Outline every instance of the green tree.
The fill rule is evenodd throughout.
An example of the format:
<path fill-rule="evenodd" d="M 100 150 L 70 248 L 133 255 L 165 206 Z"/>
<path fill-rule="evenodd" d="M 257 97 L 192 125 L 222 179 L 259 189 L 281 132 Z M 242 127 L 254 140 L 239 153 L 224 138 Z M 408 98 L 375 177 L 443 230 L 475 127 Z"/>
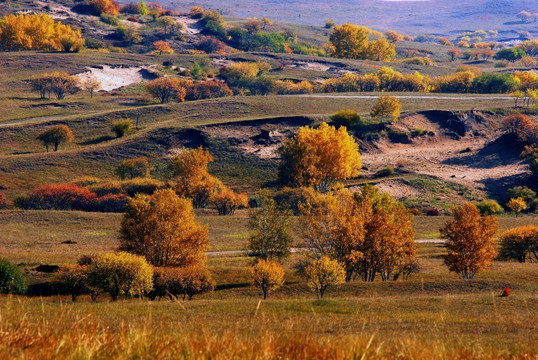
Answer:
<path fill-rule="evenodd" d="M 252 254 L 257 257 L 264 260 L 281 259 L 290 255 L 290 247 L 292 240 L 290 233 L 290 220 L 291 212 L 288 210 L 280 210 L 275 201 L 266 190 L 258 192 L 255 199 L 257 207 L 251 212 L 249 226 L 252 232 L 249 239 L 249 249 Z"/>
<path fill-rule="evenodd" d="M 146 4 L 144 0 L 141 0 L 140 3 L 139 7 L 139 11 L 140 15 L 148 15 L 149 12 Z"/>
<path fill-rule="evenodd" d="M 0 259 L 0 294 L 24 294 L 27 290 L 27 284 L 26 279 L 22 270 L 17 266 L 4 259 Z"/>

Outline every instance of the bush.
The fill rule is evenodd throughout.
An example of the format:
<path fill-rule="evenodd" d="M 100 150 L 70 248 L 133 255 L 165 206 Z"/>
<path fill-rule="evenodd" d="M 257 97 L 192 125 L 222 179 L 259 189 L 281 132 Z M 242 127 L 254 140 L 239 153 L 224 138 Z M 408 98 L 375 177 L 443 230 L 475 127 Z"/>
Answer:
<path fill-rule="evenodd" d="M 481 214 L 489 215 L 498 214 L 503 212 L 503 208 L 502 207 L 497 201 L 490 199 L 485 199 L 476 205 L 479 210 Z"/>
<path fill-rule="evenodd" d="M 115 26 L 119 26 L 120 25 L 120 21 L 119 20 L 116 16 L 109 14 L 102 13 L 100 16 L 100 20 L 105 23 L 111 25 Z"/>
<path fill-rule="evenodd" d="M 518 84 L 511 75 L 506 73 L 504 74 L 487 73 L 476 77 L 473 81 L 473 88 L 475 92 L 480 93 L 506 93 L 511 91 L 517 89 Z"/>
<path fill-rule="evenodd" d="M 538 226 L 529 225 L 527 226 L 523 226 L 510 229 L 504 232 L 501 237 L 501 245 L 499 255 L 500 259 L 514 259 L 522 263 L 528 259 L 531 260 L 534 256 L 534 260 L 538 261 Z"/>
<path fill-rule="evenodd" d="M 96 194 L 89 190 L 78 186 L 74 184 L 63 184 L 59 185 L 51 184 L 34 189 L 25 199 L 23 204 L 20 204 L 26 209 L 45 210 L 84 210 L 96 199 Z"/>
<path fill-rule="evenodd" d="M 313 197 L 315 193 L 314 189 L 309 187 L 301 187 L 293 188 L 289 187 L 285 187 L 276 193 L 274 197 L 278 205 L 282 209 L 290 208 L 296 216 L 300 213 L 299 205 L 308 203 Z"/>
<path fill-rule="evenodd" d="M 510 64 L 511 63 L 507 60 L 505 60 L 495 61 L 494 66 L 496 68 L 505 68 L 509 66 Z"/>
<path fill-rule="evenodd" d="M 204 81 L 196 83 L 192 83 L 186 84 L 186 100 L 194 100 L 232 96 L 233 94 L 232 90 L 228 86 L 225 82 L 219 81 L 209 80 L 211 81 Z"/>
<path fill-rule="evenodd" d="M 436 66 L 436 63 L 429 58 L 425 57 L 413 57 L 403 61 L 403 63 L 408 64 L 420 65 L 431 66 Z"/>
<path fill-rule="evenodd" d="M 204 51 L 206 53 L 225 53 L 226 49 L 226 44 L 216 38 L 212 36 L 204 36 L 197 42 L 196 47 L 200 50 Z"/>
<path fill-rule="evenodd" d="M 121 182 L 122 191 L 127 195 L 131 197 L 135 196 L 137 193 L 150 195 L 154 193 L 158 189 L 164 186 L 163 182 L 155 179 L 147 178 L 136 178 L 134 179 L 128 180 Z"/>
<path fill-rule="evenodd" d="M 344 126 L 349 129 L 350 128 L 361 124 L 361 120 L 359 116 L 356 111 L 352 110 L 341 110 L 331 116 L 331 120 L 334 126 L 338 128 Z"/>
<path fill-rule="evenodd" d="M 57 151 L 60 144 L 64 143 L 68 143 L 73 142 L 74 136 L 70 128 L 66 125 L 55 125 L 43 131 L 38 135 L 36 139 L 42 142 L 46 147 L 47 153 L 49 150 L 49 146 L 53 145 L 55 151 Z"/>
<path fill-rule="evenodd" d="M 94 185 L 89 186 L 88 189 L 93 192 L 98 196 L 102 196 L 112 194 L 116 195 L 120 194 L 124 191 L 123 190 L 121 182 L 117 181 L 110 181 L 106 182 L 102 182 Z"/>
<path fill-rule="evenodd" d="M 75 180 L 71 181 L 71 183 L 81 187 L 86 187 L 98 184 L 101 180 L 99 178 L 90 176 L 83 176 L 85 177 L 76 178 Z"/>
<path fill-rule="evenodd" d="M 430 207 L 427 207 L 424 211 L 424 213 L 428 216 L 438 216 L 440 215 L 440 211 L 438 209 Z"/>
<path fill-rule="evenodd" d="M 127 200 L 127 196 L 124 194 L 110 194 L 98 197 L 85 209 L 89 211 L 108 212 L 112 212 L 119 213 L 124 211 L 126 206 Z"/>
<path fill-rule="evenodd" d="M 119 252 L 102 255 L 94 259 L 88 267 L 86 274 L 87 278 L 87 283 L 90 289 L 107 293 L 111 296 L 112 300 L 115 302 L 122 293 L 126 298 L 136 294 L 141 295 L 152 290 L 153 270 L 144 257 L 124 252 Z"/>
<path fill-rule="evenodd" d="M 115 173 L 121 180 L 138 178 L 139 177 L 149 177 L 151 169 L 148 159 L 145 157 L 137 157 L 139 158 L 127 159 L 122 161 L 115 169 Z"/>
<path fill-rule="evenodd" d="M 323 298 L 324 294 L 328 287 L 338 286 L 344 283 L 346 274 L 344 267 L 335 260 L 332 259 L 327 256 L 323 256 L 323 257 L 315 261 L 305 269 L 308 287 L 314 292 L 315 292 L 319 299 Z"/>
<path fill-rule="evenodd" d="M 535 192 L 531 189 L 525 186 L 517 186 L 507 190 L 505 197 L 506 201 L 507 201 L 511 200 L 509 199 L 522 198 L 526 203 L 528 207 L 536 197 L 536 192 Z"/>
<path fill-rule="evenodd" d="M 131 119 L 121 119 L 113 122 L 111 126 L 111 130 L 116 134 L 116 137 L 123 137 L 126 133 L 130 131 L 133 125 L 133 120 Z"/>
<path fill-rule="evenodd" d="M 70 294 L 74 303 L 79 296 L 85 293 L 89 293 L 89 290 L 86 285 L 86 267 L 77 264 L 68 268 L 61 270 L 57 277 L 57 282 L 60 288 L 60 292 Z"/>
<path fill-rule="evenodd" d="M 378 171 L 374 176 L 378 178 L 386 177 L 394 175 L 395 171 L 394 167 L 390 167 L 390 166 L 386 168 Z"/>
<path fill-rule="evenodd" d="M 236 193 L 230 189 L 226 189 L 222 191 L 212 195 L 211 200 L 216 207 L 219 215 L 233 215 L 236 209 L 244 207 L 248 207 L 248 199 L 247 195 L 243 193 L 239 194 Z"/>
<path fill-rule="evenodd" d="M 4 259 L 0 259 L 0 293 L 7 294 L 24 294 L 27 290 L 27 286 L 26 279 L 24 275 L 22 270 L 17 266 Z"/>

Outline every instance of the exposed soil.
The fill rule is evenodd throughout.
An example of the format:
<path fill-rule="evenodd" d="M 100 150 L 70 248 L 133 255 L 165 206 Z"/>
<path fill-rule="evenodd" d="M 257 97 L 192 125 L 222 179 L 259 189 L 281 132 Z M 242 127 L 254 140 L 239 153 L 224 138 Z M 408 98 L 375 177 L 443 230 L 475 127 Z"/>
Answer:
<path fill-rule="evenodd" d="M 116 89 L 146 80 L 150 80 L 156 77 L 151 71 L 146 68 L 138 67 L 116 67 L 104 65 L 99 67 L 87 67 L 88 71 L 77 75 L 82 82 L 86 81 L 90 79 L 95 79 L 101 82 L 101 90 L 108 91 Z"/>

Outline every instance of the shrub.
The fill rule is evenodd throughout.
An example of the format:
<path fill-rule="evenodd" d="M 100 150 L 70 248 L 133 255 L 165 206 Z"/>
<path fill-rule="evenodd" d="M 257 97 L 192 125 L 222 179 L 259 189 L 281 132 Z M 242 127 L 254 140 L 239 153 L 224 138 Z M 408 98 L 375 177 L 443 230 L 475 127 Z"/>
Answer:
<path fill-rule="evenodd" d="M 111 126 L 111 130 L 116 134 L 116 137 L 123 137 L 126 133 L 130 131 L 133 125 L 133 120 L 131 119 L 121 119 L 113 122 Z"/>
<path fill-rule="evenodd" d="M 518 186 L 508 189 L 505 196 L 506 200 L 510 200 L 511 199 L 520 197 L 529 205 L 536 196 L 536 192 L 529 188 L 525 186 Z"/>
<path fill-rule="evenodd" d="M 27 290 L 27 286 L 26 279 L 24 275 L 22 270 L 17 266 L 4 259 L 0 259 L 0 293 L 7 294 L 24 294 Z"/>
<path fill-rule="evenodd" d="M 92 0 L 88 3 L 92 9 L 93 13 L 98 16 L 102 14 L 110 14 L 114 16 L 118 15 L 119 13 L 120 6 L 113 0 Z"/>
<path fill-rule="evenodd" d="M 101 179 L 91 176 L 83 176 L 85 177 L 76 178 L 75 180 L 71 181 L 71 183 L 81 187 L 86 187 L 98 184 L 100 183 Z"/>
<path fill-rule="evenodd" d="M 215 98 L 229 96 L 233 95 L 232 91 L 224 81 L 217 81 L 211 80 L 209 81 L 204 81 L 196 83 L 192 83 L 186 84 L 186 100 L 192 100 Z"/>
<path fill-rule="evenodd" d="M 93 185 L 89 186 L 88 189 L 93 192 L 98 196 L 102 196 L 111 194 L 118 195 L 116 194 L 120 194 L 124 191 L 123 190 L 121 182 L 117 181 L 106 181 L 108 182 L 103 182 Z"/>
<path fill-rule="evenodd" d="M 214 204 L 217 209 L 219 215 L 233 215 L 236 209 L 244 207 L 248 207 L 248 199 L 247 195 L 243 193 L 239 194 L 230 189 L 226 189 L 212 195 L 211 200 Z"/>
<path fill-rule="evenodd" d="M 346 128 L 350 128 L 361 124 L 361 120 L 359 116 L 356 111 L 352 110 L 341 110 L 331 116 L 331 120 L 334 126 L 337 127 L 345 126 Z"/>
<path fill-rule="evenodd" d="M 500 296 L 505 297 L 510 296 L 512 292 L 512 289 L 509 287 L 504 287 L 503 290 L 502 295 Z"/>
<path fill-rule="evenodd" d="M 153 269 L 147 262 L 144 257 L 124 252 L 119 252 L 102 255 L 94 259 L 88 267 L 87 273 L 87 281 L 90 288 L 107 293 L 111 296 L 112 300 L 115 302 L 122 293 L 126 297 L 137 294 L 141 295 L 152 290 Z"/>
<path fill-rule="evenodd" d="M 408 64 L 420 65 L 431 66 L 436 66 L 436 63 L 429 58 L 425 57 L 411 57 L 413 58 L 405 59 L 403 62 L 403 63 Z"/>
<path fill-rule="evenodd" d="M 78 264 L 61 270 L 57 277 L 57 281 L 60 287 L 61 292 L 70 294 L 74 303 L 79 296 L 86 293 L 90 292 L 86 285 L 86 267 Z"/>
<path fill-rule="evenodd" d="M 186 294 L 190 301 L 194 295 L 212 291 L 214 289 L 215 283 L 206 267 L 199 264 L 194 265 L 190 265 L 186 267 L 181 269 L 180 274 L 183 296 L 184 300 Z"/>
<path fill-rule="evenodd" d="M 206 53 L 225 53 L 227 47 L 226 44 L 216 38 L 212 36 L 204 36 L 196 43 L 196 47 L 200 50 L 204 51 Z"/>
<path fill-rule="evenodd" d="M 146 88 L 149 93 L 156 98 L 160 100 L 161 103 L 168 103 L 170 99 L 175 99 L 180 102 L 184 102 L 186 94 L 186 89 L 184 88 L 179 80 L 175 78 L 162 77 L 151 81 L 146 84 Z"/>
<path fill-rule="evenodd" d="M 395 171 L 394 167 L 389 166 L 388 168 L 382 169 L 377 172 L 376 172 L 374 176 L 379 178 L 386 177 L 394 175 Z"/>
<path fill-rule="evenodd" d="M 127 196 L 123 194 L 109 194 L 95 198 L 91 205 L 90 204 L 87 208 L 88 211 L 111 212 L 119 213 L 124 211 L 127 201 Z"/>
<path fill-rule="evenodd" d="M 495 59 L 502 60 L 507 60 L 513 62 L 522 58 L 526 56 L 526 54 L 524 50 L 518 47 L 511 47 L 513 48 L 508 48 L 499 50 L 495 55 Z"/>
<path fill-rule="evenodd" d="M 119 26 L 120 24 L 120 23 L 119 19 L 115 16 L 110 14 L 102 13 L 100 16 L 100 20 L 105 23 L 111 25 L 115 26 Z"/>
<path fill-rule="evenodd" d="M 315 192 L 313 188 L 305 187 L 292 188 L 290 187 L 284 187 L 275 194 L 274 198 L 280 208 L 283 209 L 290 208 L 296 216 L 300 213 L 299 205 L 308 203 L 312 198 L 314 196 Z"/>
<path fill-rule="evenodd" d="M 45 210 L 84 210 L 96 199 L 96 194 L 89 190 L 78 186 L 74 184 L 64 184 L 58 185 L 53 184 L 40 187 L 33 190 L 24 201 L 24 208 L 28 209 Z"/>
<path fill-rule="evenodd" d="M 517 89 L 518 84 L 513 78 L 510 74 L 504 74 L 486 73 L 476 77 L 473 81 L 473 88 L 475 92 L 480 93 L 506 93 L 511 91 Z"/>
<path fill-rule="evenodd" d="M 128 179 L 133 179 L 139 177 L 149 177 L 150 173 L 151 167 L 147 158 L 145 157 L 140 157 L 136 158 L 123 160 L 115 169 L 115 173 L 121 180 Z"/>
<path fill-rule="evenodd" d="M 276 290 L 284 284 L 284 280 L 285 272 L 282 266 L 278 263 L 274 261 L 268 260 L 259 259 L 257 263 L 250 268 L 250 273 L 255 286 L 259 287 L 262 291 L 264 300 L 266 299 L 269 292 Z"/>
<path fill-rule="evenodd" d="M 503 209 L 501 205 L 496 201 L 492 199 L 485 199 L 476 205 L 479 210 L 481 214 L 489 215 L 498 214 L 503 212 Z"/>
<path fill-rule="evenodd" d="M 332 286 L 337 286 L 343 284 L 345 281 L 345 277 L 346 273 L 344 267 L 335 260 L 332 259 L 327 256 L 324 256 L 315 261 L 305 269 L 306 278 L 308 287 L 321 299 L 322 299 L 327 289 Z"/>
<path fill-rule="evenodd" d="M 155 179 L 147 178 L 137 178 L 121 182 L 122 192 L 131 197 L 135 196 L 137 194 L 145 194 L 150 195 L 160 188 L 164 186 L 163 182 Z"/>
<path fill-rule="evenodd" d="M 428 216 L 438 216 L 440 215 L 440 211 L 438 209 L 430 207 L 427 207 L 425 210 L 425 214 Z"/>
<path fill-rule="evenodd" d="M 142 38 L 136 29 L 131 27 L 118 26 L 116 29 L 116 35 L 119 39 L 128 43 L 137 44 L 141 42 Z"/>
<path fill-rule="evenodd" d="M 511 63 L 507 60 L 499 60 L 494 63 L 494 67 L 497 68 L 505 68 L 509 66 L 510 64 Z"/>

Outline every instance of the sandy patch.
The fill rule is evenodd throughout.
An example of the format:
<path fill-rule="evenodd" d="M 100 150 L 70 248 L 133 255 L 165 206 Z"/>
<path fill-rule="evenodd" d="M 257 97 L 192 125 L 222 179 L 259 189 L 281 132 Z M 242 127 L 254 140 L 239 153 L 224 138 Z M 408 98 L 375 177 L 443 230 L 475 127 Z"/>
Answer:
<path fill-rule="evenodd" d="M 90 79 L 95 79 L 101 82 L 101 90 L 108 91 L 120 88 L 131 84 L 138 83 L 144 80 L 144 68 L 140 67 L 113 67 L 104 65 L 100 68 L 93 68 L 88 67 L 88 71 L 77 75 L 82 82 L 86 81 Z"/>

